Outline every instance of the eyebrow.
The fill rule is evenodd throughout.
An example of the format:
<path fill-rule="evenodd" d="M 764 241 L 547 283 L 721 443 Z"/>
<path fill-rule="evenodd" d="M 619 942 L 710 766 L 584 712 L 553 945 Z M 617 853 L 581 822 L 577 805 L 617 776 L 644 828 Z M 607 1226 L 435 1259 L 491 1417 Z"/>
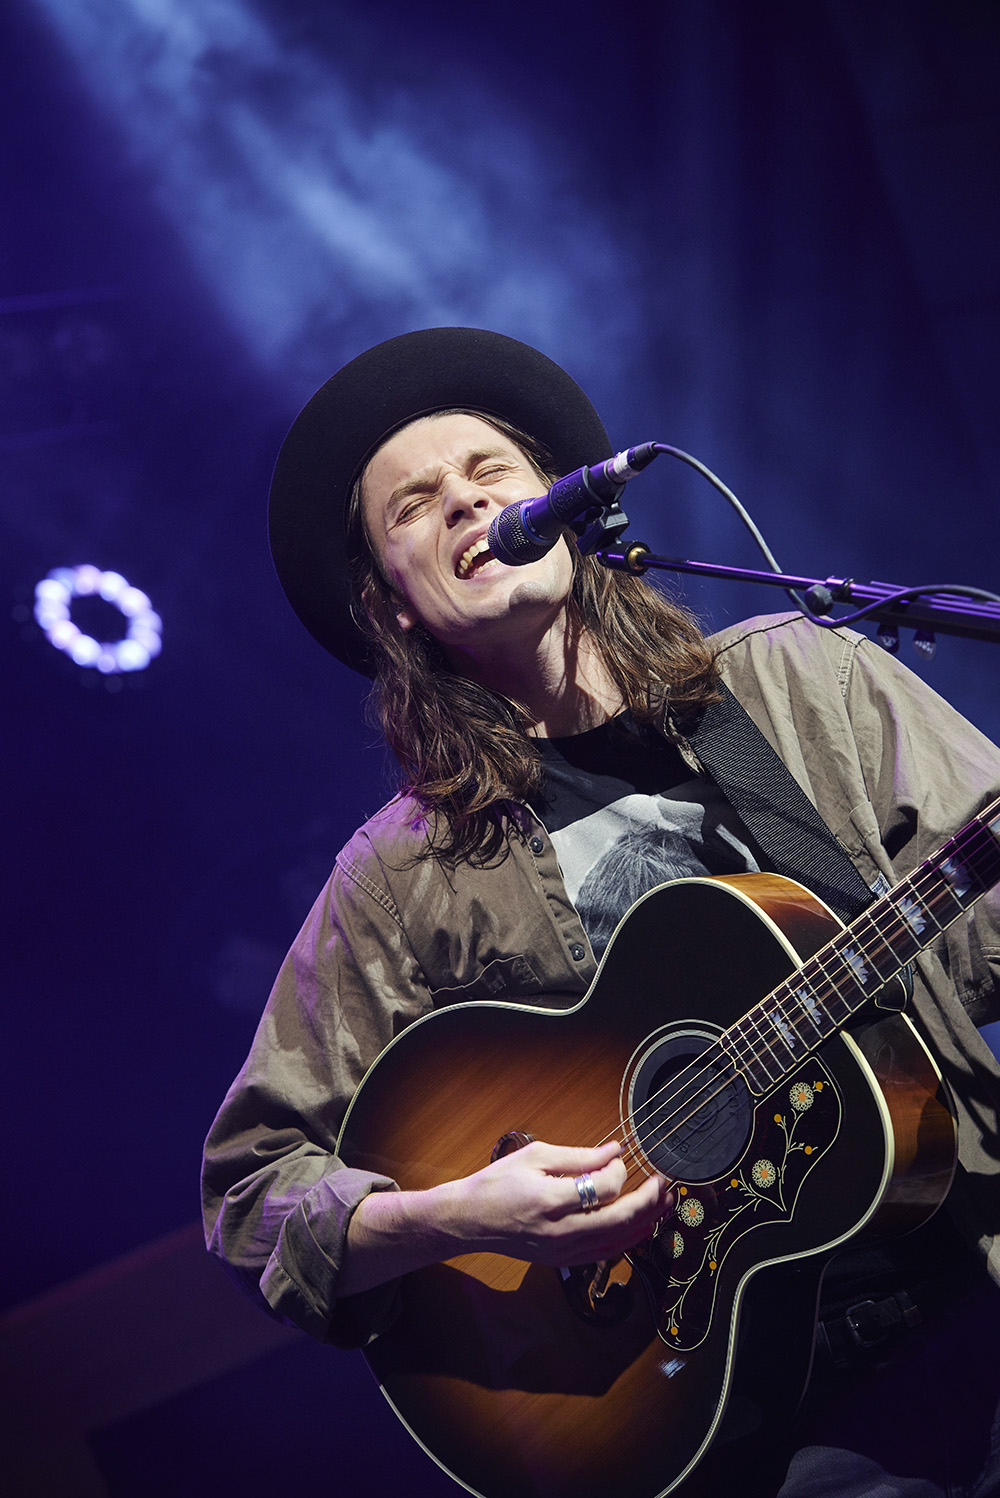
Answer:
<path fill-rule="evenodd" d="M 440 479 L 418 475 L 405 481 L 392 491 L 386 504 L 386 515 L 389 516 L 404 500 L 418 494 L 433 494 L 440 487 Z M 494 458 L 513 458 L 515 454 L 511 448 L 496 445 L 470 447 L 461 457 L 460 464 L 463 470 L 467 473 L 483 460 Z"/>

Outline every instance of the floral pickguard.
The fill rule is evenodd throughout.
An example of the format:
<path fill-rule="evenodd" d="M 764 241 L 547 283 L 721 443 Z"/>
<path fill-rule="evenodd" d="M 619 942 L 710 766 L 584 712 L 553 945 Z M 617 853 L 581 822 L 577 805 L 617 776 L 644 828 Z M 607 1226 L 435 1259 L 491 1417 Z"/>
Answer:
<path fill-rule="evenodd" d="M 841 1100 L 828 1071 L 814 1059 L 797 1077 L 755 1106 L 752 1135 L 738 1163 L 724 1176 L 708 1183 L 678 1184 L 676 1212 L 658 1226 L 649 1257 L 657 1264 L 658 1331 L 662 1339 L 677 1351 L 690 1351 L 703 1340 L 711 1324 L 719 1270 L 737 1242 L 757 1226 L 791 1220 L 802 1184 L 837 1137 L 841 1119 Z"/>

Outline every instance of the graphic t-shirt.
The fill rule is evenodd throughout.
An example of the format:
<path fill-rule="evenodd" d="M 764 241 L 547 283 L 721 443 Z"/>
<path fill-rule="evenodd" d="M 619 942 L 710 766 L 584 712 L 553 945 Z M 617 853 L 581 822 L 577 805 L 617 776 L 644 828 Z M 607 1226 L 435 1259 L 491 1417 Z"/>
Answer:
<path fill-rule="evenodd" d="M 693 773 L 676 748 L 650 727 L 636 724 L 627 712 L 583 735 L 538 741 L 545 768 L 544 783 L 533 807 L 552 838 L 569 896 L 577 908 L 598 960 L 620 920 L 637 898 L 659 884 L 678 877 L 755 872 L 761 867 L 759 850 L 726 797 L 710 778 Z"/>

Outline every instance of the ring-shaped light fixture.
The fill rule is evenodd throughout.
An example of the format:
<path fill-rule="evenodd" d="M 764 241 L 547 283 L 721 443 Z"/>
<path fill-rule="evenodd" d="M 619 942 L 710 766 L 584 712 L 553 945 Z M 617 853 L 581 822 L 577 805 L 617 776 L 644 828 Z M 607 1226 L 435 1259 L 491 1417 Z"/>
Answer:
<path fill-rule="evenodd" d="M 34 617 L 50 642 L 82 667 L 95 669 L 106 675 L 144 670 L 161 650 L 162 621 L 155 612 L 147 595 L 116 572 L 103 570 L 91 565 L 55 569 L 36 585 Z M 81 630 L 70 617 L 73 598 L 98 596 L 116 607 L 128 622 L 125 636 L 116 642 L 100 641 Z"/>

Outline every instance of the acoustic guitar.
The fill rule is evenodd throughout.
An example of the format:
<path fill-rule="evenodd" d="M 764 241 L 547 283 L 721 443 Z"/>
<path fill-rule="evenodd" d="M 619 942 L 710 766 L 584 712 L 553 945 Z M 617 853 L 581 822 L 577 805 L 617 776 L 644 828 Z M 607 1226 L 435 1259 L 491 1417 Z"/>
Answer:
<path fill-rule="evenodd" d="M 847 927 L 803 886 L 779 876 L 762 874 L 676 880 L 641 898 L 619 926 L 588 995 L 570 1010 L 476 1002 L 437 1011 L 407 1027 L 370 1069 L 345 1118 L 339 1148 L 347 1163 L 389 1174 L 405 1189 L 421 1189 L 477 1171 L 496 1154 L 535 1137 L 560 1144 L 620 1139 L 631 1177 L 657 1170 L 675 1181 L 676 1207 L 646 1242 L 618 1261 L 565 1272 L 488 1253 L 467 1254 L 406 1276 L 400 1316 L 364 1353 L 392 1407 L 429 1454 L 465 1489 L 487 1498 L 655 1498 L 692 1483 L 709 1448 L 764 1422 L 790 1420 L 808 1379 L 820 1281 L 829 1255 L 857 1235 L 910 1230 L 930 1218 L 946 1195 L 955 1167 L 955 1124 L 941 1075 L 894 996 L 909 963 L 1000 878 L 1000 799 Z"/>

